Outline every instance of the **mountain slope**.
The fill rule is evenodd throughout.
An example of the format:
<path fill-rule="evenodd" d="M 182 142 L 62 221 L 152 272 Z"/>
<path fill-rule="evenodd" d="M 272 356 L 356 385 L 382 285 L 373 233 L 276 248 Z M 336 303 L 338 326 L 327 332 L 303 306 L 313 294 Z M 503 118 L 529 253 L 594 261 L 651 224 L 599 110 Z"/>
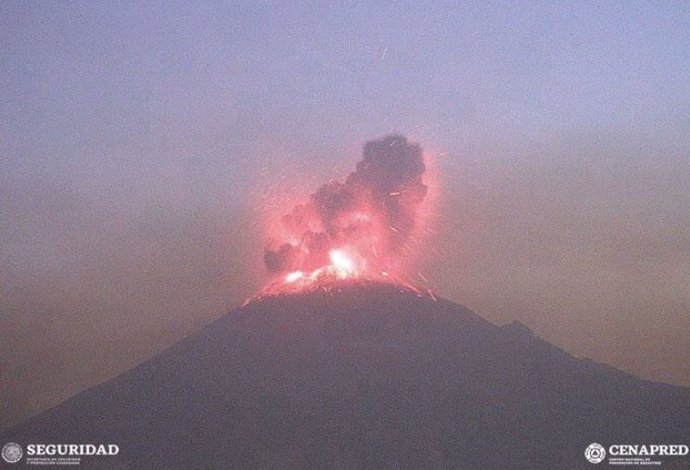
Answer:
<path fill-rule="evenodd" d="M 92 388 L 2 434 L 3 442 L 118 443 L 121 453 L 100 463 L 118 468 L 585 468 L 584 450 L 591 442 L 636 444 L 688 443 L 690 416 L 690 389 L 644 381 L 606 366 L 577 359 L 538 338 L 518 322 L 499 328 L 464 308 L 443 299 L 435 301 L 392 286 L 374 284 L 362 286 L 344 285 L 339 290 L 262 299 L 232 312 L 151 359 L 108 382 Z"/>

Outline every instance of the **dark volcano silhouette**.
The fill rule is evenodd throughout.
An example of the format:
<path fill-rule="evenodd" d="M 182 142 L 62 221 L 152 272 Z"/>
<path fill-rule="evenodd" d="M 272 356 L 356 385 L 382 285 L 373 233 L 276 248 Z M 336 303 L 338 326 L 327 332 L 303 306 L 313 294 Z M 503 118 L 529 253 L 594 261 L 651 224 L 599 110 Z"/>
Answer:
<path fill-rule="evenodd" d="M 690 389 L 646 381 L 606 366 L 573 357 L 535 336 L 518 322 L 499 328 L 457 304 L 441 299 L 435 301 L 391 285 L 343 285 L 338 289 L 264 299 L 235 310 L 144 363 L 103 384 L 92 388 L 2 434 L 3 442 L 34 443 L 116 443 L 121 454 L 98 461 L 104 468 L 160 469 L 295 468 L 411 468 L 589 468 L 582 452 L 590 443 L 615 444 L 688 443 L 690 418 Z"/>

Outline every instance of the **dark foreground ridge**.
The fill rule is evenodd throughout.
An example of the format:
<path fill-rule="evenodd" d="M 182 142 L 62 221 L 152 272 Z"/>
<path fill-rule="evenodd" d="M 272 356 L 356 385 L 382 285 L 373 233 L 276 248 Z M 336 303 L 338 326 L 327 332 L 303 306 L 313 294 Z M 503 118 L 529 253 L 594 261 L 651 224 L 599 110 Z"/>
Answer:
<path fill-rule="evenodd" d="M 595 362 L 579 360 L 540 339 L 518 322 L 499 328 L 457 304 L 441 299 L 435 301 L 389 285 L 370 284 L 304 294 L 267 298 L 234 311 L 140 365 L 4 432 L 0 442 L 118 444 L 118 456 L 88 459 L 102 468 L 161 469 L 291 468 L 412 468 L 592 468 L 582 452 L 590 444 L 687 444 L 690 437 L 690 389 L 645 381 Z"/>

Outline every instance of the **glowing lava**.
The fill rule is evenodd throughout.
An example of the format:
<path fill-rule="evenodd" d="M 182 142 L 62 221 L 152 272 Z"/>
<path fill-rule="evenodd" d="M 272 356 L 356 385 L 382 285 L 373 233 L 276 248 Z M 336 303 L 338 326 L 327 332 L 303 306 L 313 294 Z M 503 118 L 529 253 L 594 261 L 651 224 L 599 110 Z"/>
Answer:
<path fill-rule="evenodd" d="M 288 283 L 293 283 L 299 280 L 304 278 L 304 273 L 301 271 L 295 271 L 288 273 L 285 277 L 285 282 Z"/>
<path fill-rule="evenodd" d="M 421 207 L 429 188 L 422 180 L 426 169 L 423 152 L 417 144 L 409 143 L 405 137 L 394 135 L 366 143 L 361 161 L 344 182 L 332 181 L 323 185 L 303 203 L 299 204 L 267 226 L 269 237 L 264 256 L 266 269 L 279 275 L 262 292 L 267 294 L 316 288 L 327 288 L 336 281 L 351 281 L 363 280 L 407 284 L 402 274 L 424 228 L 426 212 Z"/>
<path fill-rule="evenodd" d="M 310 272 L 306 273 L 300 270 L 288 272 L 283 279 L 283 283 L 288 285 L 291 284 L 295 287 L 311 284 L 318 280 L 323 281 L 341 279 L 353 278 L 358 276 L 357 265 L 351 256 L 343 249 L 334 249 L 329 252 L 330 265 L 318 268 Z"/>
<path fill-rule="evenodd" d="M 329 252 L 329 256 L 332 266 L 341 274 L 346 277 L 355 273 L 355 263 L 343 250 L 339 249 L 334 249 Z"/>

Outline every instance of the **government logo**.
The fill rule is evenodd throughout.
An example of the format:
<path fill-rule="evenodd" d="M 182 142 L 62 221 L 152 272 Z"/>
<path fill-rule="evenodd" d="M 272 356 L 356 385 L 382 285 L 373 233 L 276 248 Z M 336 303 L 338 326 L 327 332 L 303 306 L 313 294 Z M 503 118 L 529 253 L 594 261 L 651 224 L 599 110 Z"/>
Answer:
<path fill-rule="evenodd" d="M 22 448 L 19 444 L 13 443 L 8 443 L 3 446 L 1 453 L 3 460 L 9 463 L 14 463 L 18 462 L 21 458 L 23 454 Z"/>
<path fill-rule="evenodd" d="M 606 452 L 605 448 L 601 445 L 597 443 L 591 443 L 585 450 L 584 454 L 588 461 L 594 464 L 600 463 L 606 456 Z"/>

